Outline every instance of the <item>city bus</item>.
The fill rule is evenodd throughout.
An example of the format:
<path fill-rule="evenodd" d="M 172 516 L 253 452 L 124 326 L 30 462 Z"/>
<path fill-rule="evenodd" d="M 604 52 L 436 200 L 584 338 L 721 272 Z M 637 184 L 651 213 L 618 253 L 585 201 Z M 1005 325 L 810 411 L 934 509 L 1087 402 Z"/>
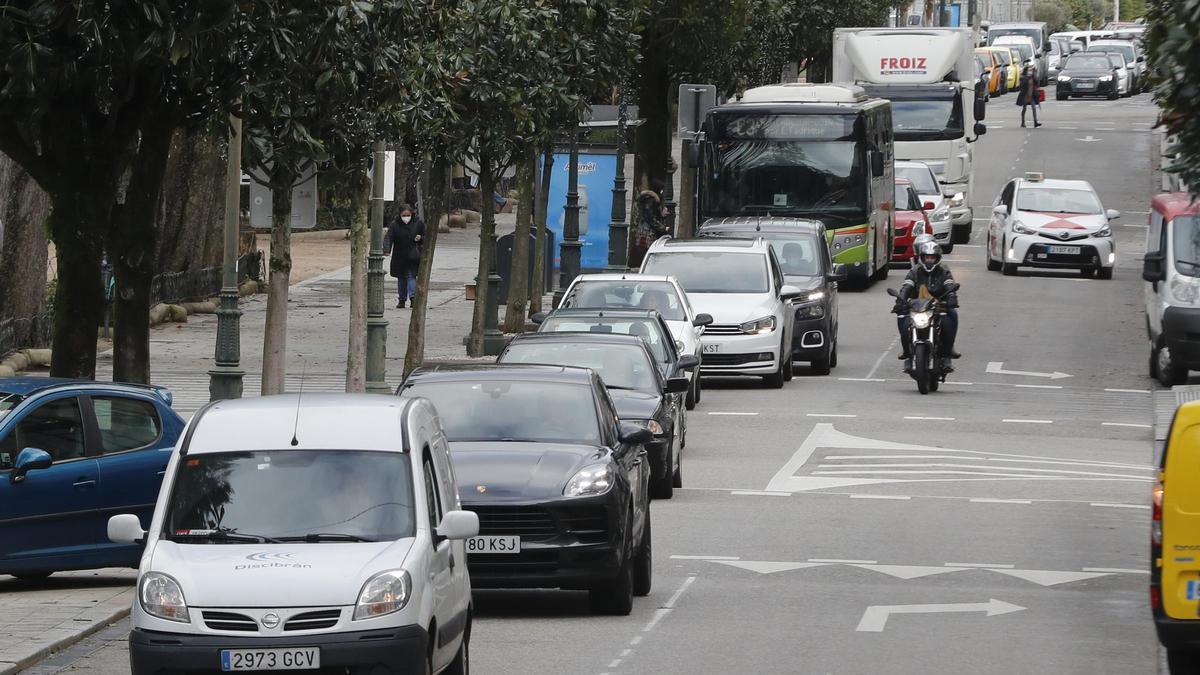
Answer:
<path fill-rule="evenodd" d="M 848 85 L 782 84 L 748 89 L 738 100 L 710 109 L 706 117 L 699 161 L 698 208 L 701 223 L 751 217 L 764 219 L 802 217 L 822 220 L 826 227 L 834 262 L 844 264 L 850 277 L 860 279 L 864 285 L 887 276 L 892 244 L 894 183 L 893 128 L 889 101 L 868 97 L 861 87 Z"/>

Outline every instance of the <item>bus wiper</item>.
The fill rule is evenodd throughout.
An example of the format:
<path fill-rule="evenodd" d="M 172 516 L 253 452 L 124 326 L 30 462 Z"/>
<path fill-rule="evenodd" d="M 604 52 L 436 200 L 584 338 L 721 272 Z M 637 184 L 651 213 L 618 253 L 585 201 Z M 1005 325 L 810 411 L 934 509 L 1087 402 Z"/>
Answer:
<path fill-rule="evenodd" d="M 377 540 L 367 538 L 357 535 L 345 533 L 310 533 L 302 536 L 283 537 L 278 540 L 282 542 L 295 541 L 303 541 L 309 543 L 332 542 L 373 542 Z"/>
<path fill-rule="evenodd" d="M 244 543 L 280 543 L 281 540 L 261 535 L 236 532 L 235 529 L 220 528 L 213 530 L 183 530 L 175 532 L 172 536 L 172 540 L 180 539 L 218 541 Z"/>
<path fill-rule="evenodd" d="M 838 203 L 846 194 L 846 189 L 842 189 L 832 192 L 816 202 L 811 209 L 816 210 Z"/>

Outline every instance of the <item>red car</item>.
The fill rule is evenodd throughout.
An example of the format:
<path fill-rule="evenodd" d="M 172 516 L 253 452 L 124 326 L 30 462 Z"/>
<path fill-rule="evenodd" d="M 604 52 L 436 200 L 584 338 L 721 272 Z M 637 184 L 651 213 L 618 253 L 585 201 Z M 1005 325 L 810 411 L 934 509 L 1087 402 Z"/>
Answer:
<path fill-rule="evenodd" d="M 895 188 L 895 227 L 893 252 L 891 260 L 892 264 L 901 264 L 907 267 L 911 264 L 912 252 L 914 237 L 932 232 L 931 225 L 919 197 L 909 179 L 897 178 Z"/>

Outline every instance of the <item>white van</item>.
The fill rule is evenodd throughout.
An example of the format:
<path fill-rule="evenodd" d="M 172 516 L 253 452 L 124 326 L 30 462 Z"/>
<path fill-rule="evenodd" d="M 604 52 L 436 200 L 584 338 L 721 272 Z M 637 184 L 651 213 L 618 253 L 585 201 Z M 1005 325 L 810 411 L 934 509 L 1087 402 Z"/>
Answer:
<path fill-rule="evenodd" d="M 202 409 L 192 420 L 168 464 L 149 531 L 144 531 L 134 514 L 114 515 L 108 522 L 109 537 L 117 543 L 144 542 L 129 638 L 131 673 L 307 670 L 400 673 L 467 673 L 472 606 L 463 540 L 478 534 L 478 516 L 461 509 L 445 438 L 435 410 L 427 400 L 364 395 L 272 396 L 219 402 Z"/>
<path fill-rule="evenodd" d="M 1161 193 L 1152 200 L 1143 270 L 1146 322 L 1150 344 L 1149 374 L 1166 386 L 1183 384 L 1187 379 L 1189 370 L 1200 370 L 1200 203 L 1193 201 L 1188 193 Z"/>

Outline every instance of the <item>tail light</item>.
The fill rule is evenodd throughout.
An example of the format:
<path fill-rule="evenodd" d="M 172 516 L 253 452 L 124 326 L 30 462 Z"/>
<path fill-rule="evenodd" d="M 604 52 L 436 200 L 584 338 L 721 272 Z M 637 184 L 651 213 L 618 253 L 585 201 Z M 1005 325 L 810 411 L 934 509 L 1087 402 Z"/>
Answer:
<path fill-rule="evenodd" d="M 1151 609 L 1158 609 L 1161 603 L 1160 588 L 1156 585 L 1150 585 L 1150 603 Z"/>
<path fill-rule="evenodd" d="M 1152 543 L 1156 546 L 1162 546 L 1162 508 L 1164 492 L 1164 486 L 1161 477 L 1155 483 L 1152 494 Z"/>

